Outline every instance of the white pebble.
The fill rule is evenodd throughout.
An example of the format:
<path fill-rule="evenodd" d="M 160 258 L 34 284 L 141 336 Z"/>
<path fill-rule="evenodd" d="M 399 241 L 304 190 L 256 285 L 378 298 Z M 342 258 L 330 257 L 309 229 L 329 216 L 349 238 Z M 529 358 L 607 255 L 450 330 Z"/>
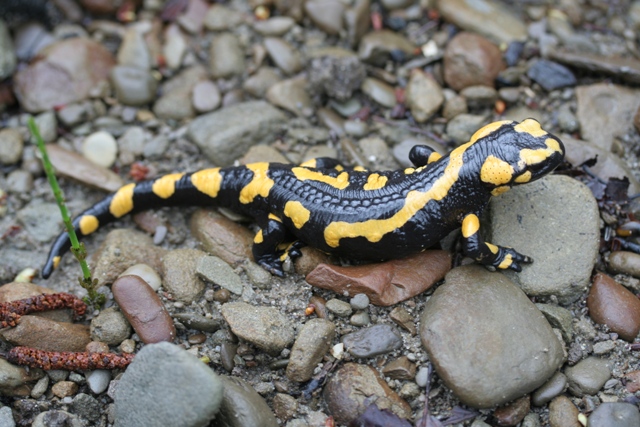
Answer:
<path fill-rule="evenodd" d="M 98 131 L 88 136 L 84 141 L 82 147 L 82 154 L 89 160 L 98 165 L 108 168 L 114 164 L 117 156 L 117 144 L 115 138 L 107 132 L 103 131 Z"/>
<path fill-rule="evenodd" d="M 159 289 L 161 285 L 161 279 L 157 272 L 153 268 L 146 264 L 137 264 L 130 267 L 122 273 L 119 277 L 126 275 L 135 275 L 141 277 L 155 292 Z"/>
<path fill-rule="evenodd" d="M 109 370 L 94 370 L 86 374 L 86 380 L 89 387 L 94 394 L 100 394 L 106 390 L 110 382 L 111 378 L 111 374 Z"/>
<path fill-rule="evenodd" d="M 425 387 L 426 386 L 429 379 L 428 376 L 428 371 L 429 371 L 428 367 L 424 366 L 418 370 L 418 371 L 415 378 L 415 382 L 421 387 Z"/>

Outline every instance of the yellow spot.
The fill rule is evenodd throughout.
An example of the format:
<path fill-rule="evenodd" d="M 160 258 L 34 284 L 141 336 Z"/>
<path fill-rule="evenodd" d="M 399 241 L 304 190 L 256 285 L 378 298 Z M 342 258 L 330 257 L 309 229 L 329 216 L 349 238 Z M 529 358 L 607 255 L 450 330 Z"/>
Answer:
<path fill-rule="evenodd" d="M 544 161 L 548 158 L 555 153 L 562 153 L 558 141 L 552 138 L 548 138 L 545 140 L 546 148 L 532 149 L 522 149 L 520 152 L 520 162 L 525 164 L 520 164 L 524 169 L 525 165 L 533 165 L 538 164 Z"/>
<path fill-rule="evenodd" d="M 80 219 L 79 224 L 79 228 L 82 235 L 87 235 L 92 233 L 99 227 L 99 223 L 98 218 L 92 215 L 83 215 Z"/>
<path fill-rule="evenodd" d="M 222 176 L 220 173 L 220 168 L 209 168 L 211 169 L 206 169 L 193 173 L 190 178 L 193 185 L 196 189 L 212 198 L 217 198 L 221 186 Z"/>
<path fill-rule="evenodd" d="M 295 167 L 291 169 L 291 170 L 298 179 L 302 181 L 310 180 L 322 182 L 340 190 L 345 189 L 349 184 L 349 176 L 347 172 L 341 172 L 338 176 L 334 177 L 327 175 L 325 175 L 319 172 L 299 167 Z"/>
<path fill-rule="evenodd" d="M 255 197 L 261 196 L 265 199 L 268 195 L 270 190 L 274 184 L 274 181 L 266 174 L 270 165 L 266 162 L 261 162 L 257 163 L 249 164 L 245 166 L 253 172 L 253 178 L 240 192 L 239 200 L 243 204 L 247 204 L 254 201 Z M 293 168 L 295 169 L 308 170 L 303 168 Z"/>
<path fill-rule="evenodd" d="M 429 156 L 427 162 L 429 164 L 433 163 L 433 162 L 437 161 L 442 158 L 442 155 L 436 152 L 432 152 Z"/>
<path fill-rule="evenodd" d="M 532 175 L 530 171 L 525 171 L 524 173 L 517 177 L 514 181 L 517 183 L 526 183 L 530 181 Z"/>
<path fill-rule="evenodd" d="M 264 239 L 262 230 L 259 230 L 254 237 L 253 243 L 258 244 L 262 243 Z"/>
<path fill-rule="evenodd" d="M 507 269 L 513 263 L 513 259 L 511 254 L 507 254 L 503 261 L 498 265 L 498 268 L 501 269 Z"/>
<path fill-rule="evenodd" d="M 438 201 L 446 197 L 453 184 L 458 180 L 460 170 L 463 164 L 463 153 L 473 142 L 469 142 L 458 147 L 450 153 L 448 164 L 443 173 L 425 193 L 415 190 L 408 192 L 403 207 L 391 217 L 384 219 L 373 219 L 361 222 L 350 223 L 341 221 L 332 222 L 325 228 L 324 237 L 327 244 L 331 247 L 338 247 L 341 239 L 346 238 L 364 237 L 371 242 L 379 242 L 385 234 L 392 232 L 403 226 L 419 211 L 425 207 L 429 201 Z"/>
<path fill-rule="evenodd" d="M 374 173 L 368 176 L 367 183 L 363 187 L 364 190 L 375 190 L 384 187 L 387 182 L 388 177 L 380 175 L 376 173 Z"/>
<path fill-rule="evenodd" d="M 496 188 L 491 191 L 492 196 L 498 196 L 504 193 L 510 189 L 510 187 L 505 185 L 505 186 L 496 187 Z"/>
<path fill-rule="evenodd" d="M 280 218 L 275 215 L 271 213 L 268 215 L 268 219 L 274 220 L 281 223 L 283 221 Z"/>
<path fill-rule="evenodd" d="M 56 269 L 58 268 L 61 258 L 60 256 L 55 256 L 53 259 L 53 268 Z"/>
<path fill-rule="evenodd" d="M 492 155 L 489 155 L 484 162 L 481 169 L 480 177 L 483 182 L 495 185 L 501 185 L 510 182 L 514 173 L 514 168 L 508 163 Z"/>
<path fill-rule="evenodd" d="M 483 127 L 474 133 L 471 138 L 469 142 L 473 143 L 480 139 L 485 137 L 494 132 L 504 125 L 509 124 L 514 122 L 510 120 L 500 121 L 494 122 Z"/>
<path fill-rule="evenodd" d="M 407 175 L 412 174 L 416 171 L 415 168 L 406 168 L 404 171 L 405 175 L 406 173 Z"/>
<path fill-rule="evenodd" d="M 468 238 L 478 232 L 480 225 L 478 217 L 474 214 L 468 214 L 464 219 L 462 225 L 462 233 L 464 238 Z"/>
<path fill-rule="evenodd" d="M 317 161 L 316 157 L 311 159 L 304 162 L 299 165 L 300 167 L 315 168 L 317 167 Z"/>
<path fill-rule="evenodd" d="M 109 208 L 110 213 L 115 217 L 119 218 L 129 213 L 133 208 L 133 195 L 135 184 L 131 183 L 124 186 L 119 189 L 114 195 L 111 201 Z"/>
<path fill-rule="evenodd" d="M 514 130 L 521 133 L 527 133 L 534 137 L 539 137 L 543 136 L 548 133 L 542 129 L 540 125 L 536 120 L 532 119 L 526 119 L 514 127 Z"/>
<path fill-rule="evenodd" d="M 299 229 L 303 227 L 305 223 L 309 220 L 310 216 L 310 211 L 303 206 L 299 201 L 290 201 L 285 204 L 284 213 L 287 217 L 291 219 L 295 227 Z"/>
<path fill-rule="evenodd" d="M 362 166 L 355 166 L 353 169 L 353 170 L 358 172 L 362 172 L 367 171 L 365 170 L 367 169 Z"/>
<path fill-rule="evenodd" d="M 166 199 L 170 197 L 174 194 L 175 190 L 175 184 L 178 180 L 184 176 L 184 173 L 176 173 L 163 176 L 154 181 L 152 186 L 152 190 L 154 194 L 161 198 Z"/>
<path fill-rule="evenodd" d="M 338 164 L 339 165 L 337 165 L 333 168 L 337 171 L 343 171 L 344 169 L 344 167 L 343 166 Z"/>
<path fill-rule="evenodd" d="M 496 245 L 486 242 L 485 243 L 485 244 L 493 254 L 497 254 L 499 251 L 498 245 L 497 247 Z"/>

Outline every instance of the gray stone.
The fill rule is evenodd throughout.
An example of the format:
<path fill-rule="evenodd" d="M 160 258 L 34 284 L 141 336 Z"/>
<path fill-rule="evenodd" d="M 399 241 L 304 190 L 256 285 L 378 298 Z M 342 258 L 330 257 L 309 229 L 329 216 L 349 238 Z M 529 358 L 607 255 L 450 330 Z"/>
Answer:
<path fill-rule="evenodd" d="M 128 66 L 116 66 L 112 68 L 110 76 L 111 82 L 115 91 L 116 97 L 122 104 L 136 106 L 143 105 L 148 103 L 155 99 L 157 88 L 157 80 L 153 77 L 148 69 L 144 69 Z"/>
<path fill-rule="evenodd" d="M 314 372 L 315 367 L 323 358 L 329 349 L 335 334 L 335 325 L 330 321 L 323 319 L 318 318 L 307 321 L 300 331 L 292 347 L 286 372 L 287 377 L 292 381 L 301 382 L 310 380 Z"/>
<path fill-rule="evenodd" d="M 415 49 L 415 45 L 402 35 L 389 30 L 371 31 L 363 36 L 359 46 L 358 55 L 360 59 L 366 62 L 376 64 L 383 64 L 390 56 L 392 51 L 399 50 L 403 52 L 407 55 L 412 55 Z"/>
<path fill-rule="evenodd" d="M 302 61 L 300 57 L 300 53 L 296 50 L 286 41 L 280 38 L 270 37 L 266 37 L 264 40 L 264 45 L 269 56 L 279 69 L 281 69 L 284 73 L 289 75 L 297 73 L 303 66 Z"/>
<path fill-rule="evenodd" d="M 595 395 L 604 385 L 611 376 L 611 369 L 608 361 L 594 357 L 588 357 L 572 367 L 567 368 L 565 371 L 569 384 L 569 391 L 576 396 L 581 397 L 585 395 Z"/>
<path fill-rule="evenodd" d="M 411 110 L 412 115 L 417 122 L 422 123 L 426 122 L 434 114 L 439 110 L 444 101 L 444 95 L 440 86 L 432 76 L 418 69 L 414 69 L 411 74 L 409 81 L 406 88 L 406 104 Z"/>
<path fill-rule="evenodd" d="M 176 300 L 184 302 L 188 304 L 200 297 L 204 291 L 205 286 L 203 281 L 196 274 L 196 269 L 200 259 L 208 255 L 204 252 L 196 249 L 184 248 L 170 251 L 163 257 L 163 286 L 165 290 L 171 293 Z"/>
<path fill-rule="evenodd" d="M 216 414 L 215 419 L 210 425 L 212 427 L 247 427 L 251 426 L 270 427 L 278 427 L 278 422 L 265 401 L 250 385 L 240 378 L 220 376 L 223 385 L 224 393 L 219 412 Z"/>
<path fill-rule="evenodd" d="M 90 327 L 91 339 L 95 341 L 100 341 L 113 346 L 117 346 L 124 340 L 130 337 L 132 329 L 130 325 L 123 314 L 113 306 L 103 310 L 95 317 L 91 321 Z"/>
<path fill-rule="evenodd" d="M 239 40 L 233 33 L 222 33 L 214 36 L 211 43 L 210 50 L 210 60 L 209 64 L 212 76 L 215 78 L 228 78 L 237 75 L 242 74 L 245 69 L 244 54 Z"/>
<path fill-rule="evenodd" d="M 352 314 L 353 311 L 351 305 L 344 301 L 335 298 L 329 299 L 326 304 L 326 308 L 331 312 L 340 317 L 346 317 Z"/>
<path fill-rule="evenodd" d="M 483 115 L 463 114 L 459 114 L 449 121 L 446 128 L 446 134 L 458 144 L 463 144 L 470 140 L 471 136 L 484 125 L 487 124 L 487 118 Z"/>
<path fill-rule="evenodd" d="M 509 246 L 524 254 L 533 258 L 533 264 L 525 266 L 522 272 L 517 273 L 510 271 L 504 273 L 520 286 L 528 296 L 545 296 L 556 295 L 561 304 L 574 301 L 582 295 L 590 282 L 591 273 L 597 257 L 600 243 L 599 212 L 597 204 L 590 190 L 583 184 L 572 178 L 557 175 L 546 177 L 536 182 L 517 187 L 499 197 L 492 199 L 490 206 L 491 219 L 489 232 L 485 234 L 487 240 L 495 244 Z"/>
<path fill-rule="evenodd" d="M 100 418 L 102 410 L 102 404 L 98 400 L 91 396 L 84 393 L 79 393 L 74 397 L 70 407 L 73 413 L 87 420 L 95 422 Z"/>
<path fill-rule="evenodd" d="M 355 357 L 366 358 L 374 357 L 378 355 L 388 353 L 401 347 L 403 342 L 400 332 L 393 326 L 385 324 L 378 324 L 343 336 L 342 340 L 346 350 Z"/>
<path fill-rule="evenodd" d="M 15 51 L 9 30 L 4 20 L 0 20 L 0 81 L 12 75 L 15 69 L 17 62 Z"/>
<path fill-rule="evenodd" d="M 350 303 L 351 307 L 355 310 L 364 310 L 368 308 L 370 302 L 368 296 L 365 294 L 359 293 L 361 294 L 356 294 L 352 299 L 351 297 Z"/>
<path fill-rule="evenodd" d="M 62 228 L 61 223 L 62 221 L 59 208 L 55 203 L 47 203 L 36 199 L 31 202 L 25 207 L 19 211 L 17 217 L 19 221 L 32 238 L 40 242 L 48 242 L 58 235 Z"/>
<path fill-rule="evenodd" d="M 28 395 L 29 391 L 26 387 L 26 383 L 38 380 L 44 376 L 43 370 L 37 369 L 28 369 L 14 365 L 4 359 L 0 359 L 0 393 L 7 396 L 18 395 Z"/>
<path fill-rule="evenodd" d="M 362 92 L 369 96 L 372 100 L 385 107 L 392 108 L 396 103 L 395 91 L 393 87 L 378 79 L 368 77 L 364 79 L 361 88 Z"/>
<path fill-rule="evenodd" d="M 256 98 L 262 98 L 269 88 L 274 84 L 281 80 L 281 78 L 276 69 L 264 66 L 260 68 L 251 76 L 246 79 L 243 84 L 243 90 Z"/>
<path fill-rule="evenodd" d="M 225 165 L 232 164 L 234 160 L 243 155 L 250 146 L 261 143 L 269 142 L 280 129 L 286 119 L 286 115 L 274 107 L 263 101 L 252 101 L 233 105 L 229 107 L 201 116 L 192 121 L 188 128 L 188 134 L 191 139 L 215 165 Z M 248 116 L 252 120 L 247 120 Z"/>
<path fill-rule="evenodd" d="M 17 163 L 22 157 L 24 142 L 21 134 L 17 129 L 9 128 L 0 129 L 0 164 L 11 165 Z"/>
<path fill-rule="evenodd" d="M 567 379 L 565 375 L 557 371 L 552 377 L 532 394 L 531 399 L 531 403 L 535 406 L 543 406 L 560 394 L 567 388 Z"/>
<path fill-rule="evenodd" d="M 13 416 L 11 408 L 8 406 L 3 406 L 0 410 L 0 427 L 15 427 L 16 425 Z"/>
<path fill-rule="evenodd" d="M 203 66 L 195 65 L 183 71 L 162 85 L 161 90 L 162 94 L 155 103 L 153 107 L 154 112 L 160 119 L 168 119 L 181 120 L 185 118 L 193 116 L 195 112 L 192 102 L 192 92 L 194 87 L 200 82 L 208 78 L 207 72 Z"/>
<path fill-rule="evenodd" d="M 640 425 L 640 413 L 636 405 L 620 402 L 604 402 L 589 416 L 588 423 L 589 427 L 635 427 Z"/>
<path fill-rule="evenodd" d="M 294 338 L 294 330 L 289 319 L 278 310 L 272 307 L 256 307 L 243 302 L 233 302 L 222 305 L 221 312 L 234 334 L 272 355 L 278 355 L 282 350 L 293 342 Z"/>
<path fill-rule="evenodd" d="M 83 427 L 84 424 L 81 421 L 77 416 L 68 412 L 60 410 L 51 410 L 43 412 L 36 416 L 31 425 L 33 427 L 47 427 L 54 426 L 77 427 Z"/>
<path fill-rule="evenodd" d="M 302 77 L 297 77 L 291 79 L 283 80 L 275 83 L 266 91 L 266 99 L 272 104 L 282 108 L 300 116 L 309 116 L 313 114 L 313 103 L 306 90 L 307 84 L 306 78 Z"/>
<path fill-rule="evenodd" d="M 6 190 L 11 193 L 20 194 L 28 194 L 33 188 L 33 177 L 31 173 L 25 170 L 17 169 L 12 171 L 7 175 L 6 182 Z"/>
<path fill-rule="evenodd" d="M 563 361 L 563 353 L 561 344 L 542 314 L 520 289 L 501 273 L 491 273 L 481 266 L 469 265 L 453 269 L 445 276 L 445 284 L 439 287 L 426 305 L 420 321 L 420 336 L 438 375 L 460 400 L 472 407 L 487 408 L 510 401 L 534 390 L 550 378 Z M 470 356 L 474 363 L 468 363 Z"/>
<path fill-rule="evenodd" d="M 222 381 L 209 367 L 194 356 L 170 343 L 146 344 L 137 355 L 120 380 L 115 392 L 115 427 L 145 427 L 155 425 L 165 425 L 191 427 L 207 425 L 216 415 L 220 407 L 224 392 Z"/>
<path fill-rule="evenodd" d="M 539 303 L 535 305 L 545 316 L 551 325 L 551 326 L 560 330 L 566 343 L 570 343 L 573 336 L 573 317 L 570 311 L 559 306 Z"/>
<path fill-rule="evenodd" d="M 87 384 L 93 393 L 97 395 L 105 391 L 109 385 L 111 378 L 111 372 L 107 370 L 95 370 L 87 373 L 86 378 Z"/>
<path fill-rule="evenodd" d="M 237 295 L 241 295 L 243 288 L 243 281 L 228 264 L 218 257 L 212 256 L 204 256 L 198 260 L 196 268 L 196 274 L 203 279 L 216 284 L 224 288 Z"/>

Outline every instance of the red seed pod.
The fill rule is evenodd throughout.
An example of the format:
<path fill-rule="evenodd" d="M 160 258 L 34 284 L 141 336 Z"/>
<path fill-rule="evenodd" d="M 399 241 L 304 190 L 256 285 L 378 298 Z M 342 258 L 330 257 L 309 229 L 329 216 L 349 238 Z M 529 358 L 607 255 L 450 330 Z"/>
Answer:
<path fill-rule="evenodd" d="M 11 349 L 6 357 L 7 361 L 14 364 L 47 370 L 52 370 L 57 369 L 66 370 L 123 369 L 130 364 L 134 358 L 134 354 L 95 353 L 79 352 L 55 352 L 36 349 L 28 347 L 22 347 L 18 346 Z"/>
<path fill-rule="evenodd" d="M 79 317 L 86 313 L 86 304 L 80 299 L 71 294 L 65 293 L 57 293 L 53 294 L 44 294 L 20 300 L 13 301 L 0 304 L 0 328 L 3 328 L 16 326 L 17 322 L 22 315 L 39 312 L 68 308 L 73 310 L 75 315 Z"/>

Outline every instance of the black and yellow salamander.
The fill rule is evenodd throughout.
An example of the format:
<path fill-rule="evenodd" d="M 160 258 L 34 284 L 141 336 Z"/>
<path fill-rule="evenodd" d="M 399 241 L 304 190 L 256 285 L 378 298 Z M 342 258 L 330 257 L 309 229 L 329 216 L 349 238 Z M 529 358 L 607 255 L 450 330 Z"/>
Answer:
<path fill-rule="evenodd" d="M 407 256 L 433 246 L 455 229 L 461 227 L 464 254 L 487 266 L 521 271 L 521 264 L 533 261 L 511 248 L 497 246 L 483 241 L 479 233 L 479 217 L 491 198 L 505 192 L 513 186 L 534 181 L 553 171 L 564 159 L 564 146 L 559 139 L 543 130 L 537 121 L 528 119 L 521 122 L 501 121 L 490 124 L 477 131 L 470 140 L 443 157 L 425 146 L 414 146 L 409 157 L 415 167 L 394 171 L 373 172 L 357 168 L 347 169 L 332 158 L 317 158 L 298 166 L 265 162 L 225 168 L 212 168 L 190 173 L 174 173 L 148 181 L 126 185 L 77 216 L 72 223 L 81 237 L 93 233 L 101 226 L 133 212 L 164 206 L 183 205 L 223 206 L 253 218 L 259 227 L 252 246 L 255 261 L 274 274 L 283 276 L 282 263 L 286 258 L 299 256 L 301 246 L 308 245 L 345 258 L 376 261 Z M 59 235 L 54 243 L 42 272 L 43 277 L 48 277 L 70 245 L 66 232 Z"/>

